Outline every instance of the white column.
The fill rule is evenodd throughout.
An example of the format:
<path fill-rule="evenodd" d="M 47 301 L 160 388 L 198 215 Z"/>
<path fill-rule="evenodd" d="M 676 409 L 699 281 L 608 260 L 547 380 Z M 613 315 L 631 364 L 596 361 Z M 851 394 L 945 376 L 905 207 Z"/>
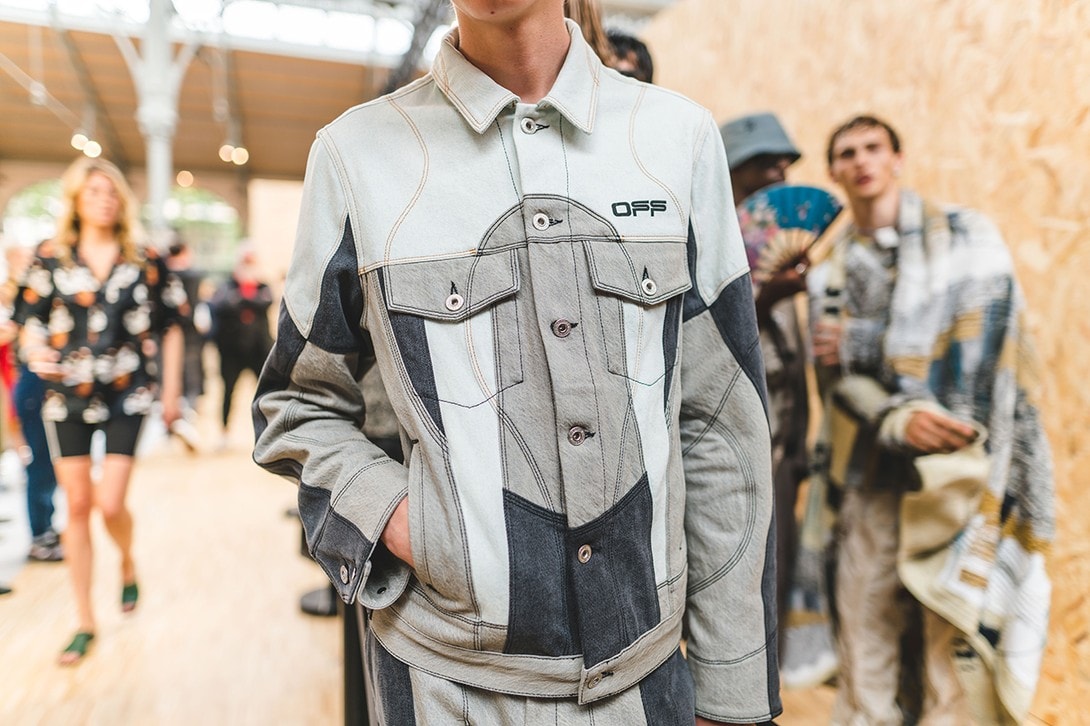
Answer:
<path fill-rule="evenodd" d="M 196 44 L 190 44 L 182 48 L 177 59 L 172 58 L 170 26 L 174 10 L 170 0 L 150 0 L 150 15 L 146 25 L 140 55 L 127 37 L 115 36 L 132 74 L 139 101 L 136 117 L 146 145 L 147 200 L 152 242 L 160 247 L 166 240 L 167 225 L 164 213 L 164 205 L 169 197 L 174 173 L 173 169 L 172 146 L 178 118 L 177 111 L 179 90 L 186 70 L 197 49 Z"/>

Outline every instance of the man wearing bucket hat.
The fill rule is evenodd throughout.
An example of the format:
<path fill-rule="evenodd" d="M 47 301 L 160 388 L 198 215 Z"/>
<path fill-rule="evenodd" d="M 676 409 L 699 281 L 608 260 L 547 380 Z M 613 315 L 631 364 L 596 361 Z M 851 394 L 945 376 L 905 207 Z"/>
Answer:
<path fill-rule="evenodd" d="M 768 111 L 742 116 L 727 122 L 720 127 L 726 149 L 732 185 L 735 206 L 757 191 L 772 184 L 785 182 L 787 168 L 801 158 L 801 153 L 794 145 L 776 116 Z"/>
<path fill-rule="evenodd" d="M 777 561 L 777 602 L 780 624 L 786 622 L 787 594 L 794 565 L 797 533 L 794 511 L 798 488 L 808 471 L 806 444 L 808 406 L 805 373 L 806 356 L 803 333 L 791 298 L 806 289 L 804 261 L 801 268 L 791 263 L 755 290 L 761 346 L 765 367 L 772 438 L 772 459 L 775 496 Z M 734 203 L 737 207 L 749 196 L 771 185 L 785 182 L 787 168 L 800 159 L 801 155 L 774 114 L 762 111 L 732 119 L 720 127 L 728 159 Z"/>

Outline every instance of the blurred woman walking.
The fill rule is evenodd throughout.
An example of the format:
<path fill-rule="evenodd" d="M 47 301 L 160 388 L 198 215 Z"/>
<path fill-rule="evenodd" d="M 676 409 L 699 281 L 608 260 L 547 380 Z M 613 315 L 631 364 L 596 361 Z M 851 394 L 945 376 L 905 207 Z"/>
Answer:
<path fill-rule="evenodd" d="M 179 416 L 182 350 L 182 334 L 177 325 L 178 311 L 186 302 L 184 289 L 153 249 L 141 249 L 135 198 L 118 167 L 99 159 L 79 159 L 67 170 L 62 181 L 63 206 L 51 257 L 38 256 L 27 271 L 17 298 L 15 318 L 22 325 L 21 352 L 30 369 L 46 382 L 41 412 L 58 481 L 68 498 L 68 523 L 63 534 L 64 557 L 72 575 L 79 629 L 59 658 L 66 666 L 82 661 L 96 632 L 91 599 L 92 567 L 91 513 L 96 507 L 121 554 L 121 609 L 127 613 L 136 607 L 139 593 L 132 550 L 133 519 L 125 503 L 137 440 L 144 420 L 157 393 L 161 394 L 163 420 L 168 426 Z M 97 486 L 92 477 L 91 438 L 96 431 L 104 431 L 106 452 Z"/>

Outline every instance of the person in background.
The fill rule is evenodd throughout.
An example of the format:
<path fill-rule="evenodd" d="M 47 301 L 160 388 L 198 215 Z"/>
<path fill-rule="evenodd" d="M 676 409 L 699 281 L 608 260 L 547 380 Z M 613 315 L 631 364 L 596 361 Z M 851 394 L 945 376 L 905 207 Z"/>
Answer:
<path fill-rule="evenodd" d="M 787 168 L 801 158 L 801 154 L 789 137 L 776 116 L 768 111 L 741 116 L 731 120 L 722 125 L 720 130 L 725 142 L 731 173 L 734 204 L 738 206 L 753 193 L 770 185 L 785 182 Z"/>
<path fill-rule="evenodd" d="M 806 289 L 804 270 L 791 263 L 761 285 L 756 292 L 756 308 L 767 383 L 772 441 L 772 460 L 775 501 L 777 542 L 777 603 L 780 623 L 786 623 L 787 603 L 797 544 L 796 503 L 799 486 L 808 474 L 807 433 L 809 410 L 805 368 L 807 360 L 804 333 L 794 305 L 793 295 Z M 789 137 L 776 116 L 770 113 L 754 113 L 730 120 L 720 127 L 729 163 L 734 205 L 740 205 L 747 197 L 771 185 L 785 182 L 787 168 L 801 158 L 801 154 Z"/>
<path fill-rule="evenodd" d="M 182 417 L 175 421 L 170 431 L 180 439 L 191 452 L 199 449 L 199 436 L 195 424 L 198 398 L 203 395 L 205 374 L 203 362 L 203 353 L 207 335 L 199 329 L 196 319 L 199 315 L 201 282 L 205 279 L 204 273 L 194 267 L 192 249 L 176 232 L 167 252 L 166 263 L 169 270 L 181 281 L 186 293 L 186 303 L 180 311 L 180 323 L 184 337 L 183 376 L 183 400 Z"/>
<path fill-rule="evenodd" d="M 308 161 L 300 217 L 274 349 L 262 371 L 253 406 L 256 462 L 295 483 L 308 546 L 344 601 L 367 607 L 369 685 L 377 724 L 434 723 L 696 724 L 765 722 L 781 713 L 776 660 L 771 470 L 763 372 L 746 256 L 733 206 L 722 140 L 710 112 L 688 99 L 605 70 L 560 0 L 453 0 L 458 23 L 441 44 L 431 74 L 389 96 L 350 109 L 316 135 Z M 377 364 L 399 426 L 405 466 L 396 462 L 362 432 L 368 414 L 360 379 Z"/>
<path fill-rule="evenodd" d="M 53 465 L 50 456 L 41 410 L 45 389 L 42 380 L 23 363 L 19 366 L 18 377 L 11 395 L 25 446 L 22 458 L 25 464 L 28 519 L 32 536 L 28 557 L 31 561 L 54 562 L 63 560 L 63 549 L 58 532 L 53 523 L 55 510 L 54 499 L 57 483 Z M 26 247 L 13 247 L 6 250 L 9 265 L 8 280 L 0 297 L 0 305 L 13 307 L 18 293 L 18 284 L 35 255 L 45 258 L 52 257 L 51 241 L 43 241 L 36 250 Z"/>
<path fill-rule="evenodd" d="M 228 440 L 228 426 L 235 386 L 241 374 L 247 370 L 258 376 L 271 349 L 273 340 L 270 329 L 269 310 L 273 303 L 272 289 L 261 280 L 255 251 L 247 240 L 243 240 L 237 262 L 230 276 L 217 290 L 210 304 L 212 320 L 212 339 L 219 352 L 221 377 L 223 381 L 222 426 L 223 436 L 220 448 L 226 448 Z"/>
<path fill-rule="evenodd" d="M 835 579 L 841 676 L 833 719 L 834 724 L 895 724 L 905 717 L 898 697 L 903 646 L 920 651 L 924 686 L 920 724 L 1024 723 L 1033 699 L 1047 632 L 1050 587 L 1044 559 L 1055 530 L 1051 456 L 1038 409 L 1039 368 L 1026 326 L 1024 301 L 1008 249 L 994 223 L 976 210 L 933 203 L 899 184 L 905 159 L 899 136 L 889 123 L 872 116 L 857 116 L 832 131 L 826 152 L 830 178 L 843 189 L 852 220 L 824 262 L 809 273 L 813 351 L 827 411 L 829 457 L 823 468 L 840 494 Z M 922 606 L 923 638 L 905 640 L 906 614 L 900 603 L 905 587 Z"/>
<path fill-rule="evenodd" d="M 611 45 L 604 28 L 599 0 L 564 0 L 564 12 L 566 17 L 572 19 L 580 28 L 587 43 L 604 64 L 611 67 L 615 59 Z"/>
<path fill-rule="evenodd" d="M 62 208 L 51 257 L 38 255 L 26 272 L 17 297 L 14 319 L 22 325 L 20 351 L 30 369 L 44 381 L 46 389 L 41 411 L 58 482 L 67 494 L 68 522 L 62 537 L 66 562 L 71 572 L 79 629 L 59 658 L 67 666 L 82 661 L 96 633 L 91 594 L 93 557 L 90 518 L 96 507 L 121 555 L 121 610 L 128 613 L 136 608 L 139 591 L 133 551 L 133 518 L 125 503 L 137 441 L 143 421 L 160 391 L 164 423 L 168 426 L 178 418 L 181 389 L 182 335 L 178 322 L 179 309 L 186 303 L 184 288 L 153 250 L 139 247 L 138 205 L 119 169 L 106 160 L 82 158 L 71 165 L 62 179 Z M 104 431 L 106 452 L 97 484 L 92 480 L 91 438 L 96 431 Z"/>
<path fill-rule="evenodd" d="M 613 52 L 613 59 L 611 67 L 625 75 L 647 83 L 653 83 L 654 67 L 653 60 L 649 50 L 645 43 L 637 37 L 616 29 L 609 29 L 606 34 Z"/>

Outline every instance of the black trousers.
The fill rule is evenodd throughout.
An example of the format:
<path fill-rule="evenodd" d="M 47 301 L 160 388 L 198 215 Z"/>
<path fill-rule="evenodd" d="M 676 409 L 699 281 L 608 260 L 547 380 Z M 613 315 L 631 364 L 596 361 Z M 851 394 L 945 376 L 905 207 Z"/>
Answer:
<path fill-rule="evenodd" d="M 229 420 L 234 389 L 241 374 L 247 370 L 252 371 L 255 376 L 259 375 L 269 351 L 237 351 L 220 348 L 220 371 L 224 386 L 222 410 L 222 422 L 225 429 Z"/>

